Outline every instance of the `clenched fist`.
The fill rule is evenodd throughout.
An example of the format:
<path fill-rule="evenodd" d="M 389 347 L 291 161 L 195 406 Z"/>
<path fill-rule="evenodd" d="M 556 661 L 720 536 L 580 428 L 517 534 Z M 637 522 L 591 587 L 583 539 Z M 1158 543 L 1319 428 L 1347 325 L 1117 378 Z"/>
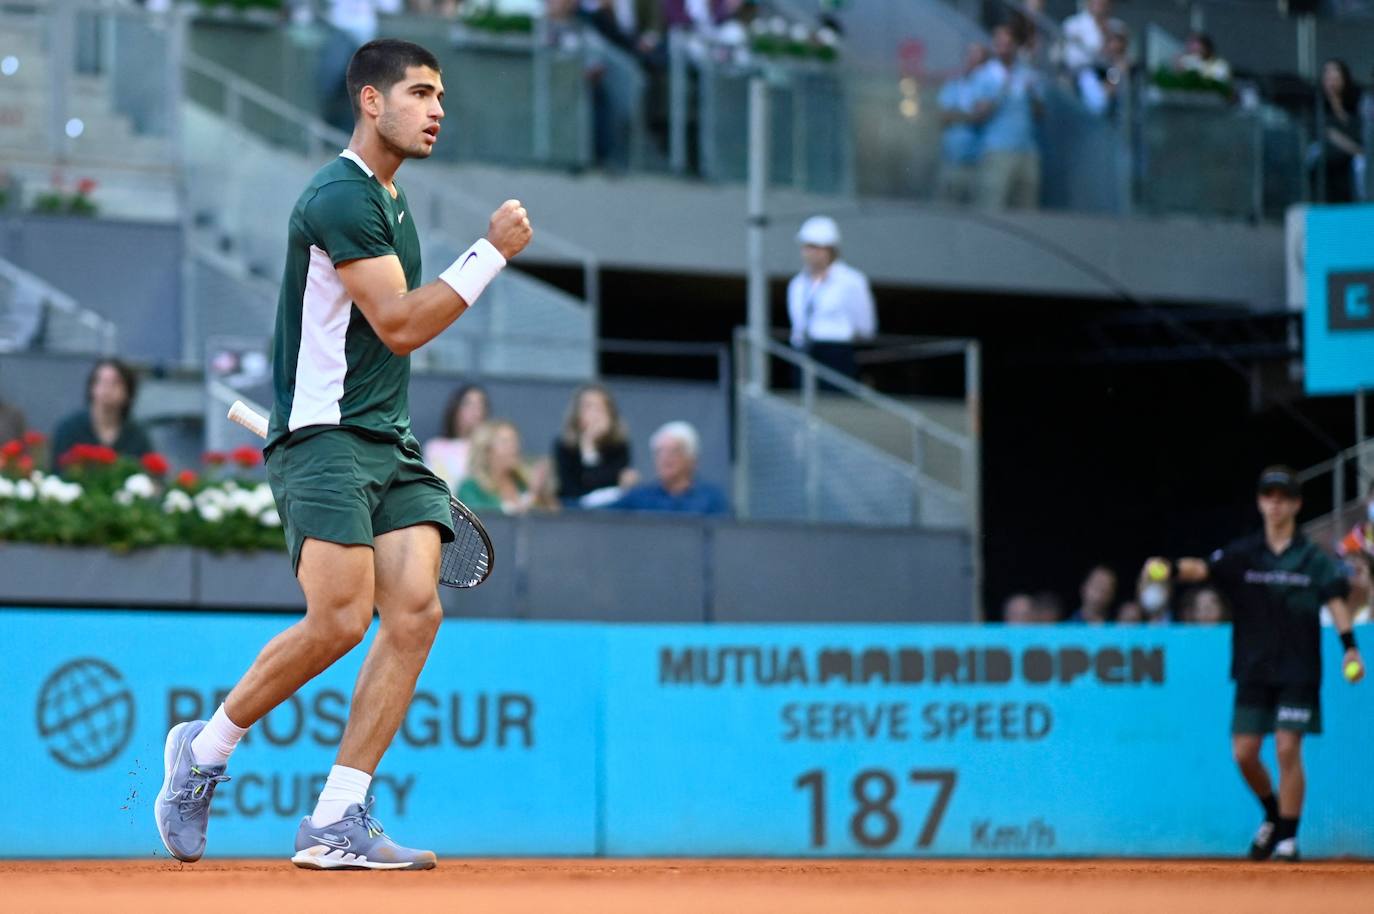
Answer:
<path fill-rule="evenodd" d="M 528 244 L 532 236 L 532 230 L 527 212 L 519 200 L 507 200 L 491 216 L 487 238 L 492 245 L 508 260 L 520 253 Z"/>

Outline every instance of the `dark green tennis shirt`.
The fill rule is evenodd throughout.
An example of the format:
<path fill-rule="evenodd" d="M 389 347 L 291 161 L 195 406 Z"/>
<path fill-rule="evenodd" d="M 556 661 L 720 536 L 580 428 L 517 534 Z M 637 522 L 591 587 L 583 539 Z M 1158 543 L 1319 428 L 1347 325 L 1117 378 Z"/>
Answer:
<path fill-rule="evenodd" d="M 1231 677 L 1238 682 L 1273 684 L 1319 684 L 1321 679 L 1320 608 L 1330 599 L 1349 595 L 1348 581 L 1336 561 L 1299 533 L 1281 554 L 1272 553 L 1262 532 L 1239 540 L 1213 553 L 1208 560 L 1209 576 L 1228 599 L 1233 610 Z"/>
<path fill-rule="evenodd" d="M 347 261 L 395 254 L 400 260 L 410 290 L 420 285 L 421 248 L 406 196 L 398 184 L 394 199 L 360 159 L 348 150 L 318 171 L 296 203 L 290 217 L 287 254 L 272 345 L 274 401 L 266 448 L 267 452 L 290 435 L 312 434 L 323 429 L 345 427 L 376 440 L 399 441 L 411 436 L 408 397 L 410 357 L 396 355 L 388 349 L 353 302 L 338 275 L 337 266 Z"/>

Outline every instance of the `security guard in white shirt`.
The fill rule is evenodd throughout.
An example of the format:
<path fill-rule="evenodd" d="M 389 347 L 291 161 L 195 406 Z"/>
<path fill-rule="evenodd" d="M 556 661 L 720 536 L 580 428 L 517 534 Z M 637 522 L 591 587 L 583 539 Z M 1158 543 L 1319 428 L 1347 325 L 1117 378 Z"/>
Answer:
<path fill-rule="evenodd" d="M 805 221 L 797 235 L 804 267 L 789 283 L 787 300 L 793 347 L 806 353 L 822 364 L 853 379 L 858 374 L 854 345 L 855 341 L 873 338 L 876 330 L 875 306 L 868 280 L 863 273 L 839 260 L 840 231 L 834 220 L 826 216 L 813 216 Z"/>

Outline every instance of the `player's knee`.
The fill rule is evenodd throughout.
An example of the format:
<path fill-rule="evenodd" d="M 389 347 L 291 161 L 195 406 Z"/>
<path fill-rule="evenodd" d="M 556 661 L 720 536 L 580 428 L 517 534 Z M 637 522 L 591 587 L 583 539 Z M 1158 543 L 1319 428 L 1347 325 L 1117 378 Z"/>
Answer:
<path fill-rule="evenodd" d="M 418 600 L 401 611 L 392 613 L 384 619 L 384 624 L 391 631 L 391 635 L 409 644 L 417 646 L 428 646 L 436 636 L 443 617 L 443 609 L 436 594 L 429 594 L 427 599 Z"/>
<path fill-rule="evenodd" d="M 1301 754 L 1301 739 L 1292 734 L 1279 734 L 1276 738 L 1275 750 L 1280 769 L 1292 769 L 1301 766 L 1302 761 Z"/>
<path fill-rule="evenodd" d="M 1249 738 L 1237 738 L 1232 741 L 1233 758 L 1238 765 L 1248 765 L 1256 763 L 1259 758 L 1260 744 L 1258 740 Z"/>
<path fill-rule="evenodd" d="M 334 656 L 341 656 L 356 647 L 365 637 L 371 621 L 371 613 L 362 611 L 360 607 L 347 606 L 308 614 L 308 619 L 317 638 Z"/>

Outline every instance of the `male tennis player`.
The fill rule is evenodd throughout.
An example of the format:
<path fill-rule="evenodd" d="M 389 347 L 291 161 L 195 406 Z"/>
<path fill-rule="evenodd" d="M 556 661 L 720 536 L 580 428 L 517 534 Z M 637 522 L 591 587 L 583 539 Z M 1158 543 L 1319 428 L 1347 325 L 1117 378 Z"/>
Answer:
<path fill-rule="evenodd" d="M 1241 774 L 1262 805 L 1265 816 L 1248 849 L 1250 858 L 1298 861 L 1297 833 L 1306 786 L 1301 754 L 1303 735 L 1321 733 L 1320 697 L 1321 665 L 1319 613 L 1324 603 L 1329 607 L 1345 651 L 1342 666 L 1355 670 L 1354 681 L 1364 677 L 1347 604 L 1348 582 L 1335 561 L 1297 531 L 1296 519 L 1302 504 L 1298 478 L 1288 467 L 1274 466 L 1263 471 L 1257 485 L 1257 502 L 1264 530 L 1214 552 L 1208 559 L 1178 559 L 1175 578 L 1184 584 L 1211 580 L 1227 596 L 1233 608 L 1231 675 L 1236 684 L 1232 725 L 1232 750 Z M 1280 772 L 1279 793 L 1276 800 L 1270 775 L 1259 754 L 1264 736 L 1273 732 Z"/>
<path fill-rule="evenodd" d="M 526 210 L 509 200 L 491 217 L 489 231 L 432 282 L 420 285 L 420 249 L 410 203 L 393 178 L 404 159 L 430 156 L 444 119 L 442 77 L 433 54 L 410 42 L 382 39 L 359 48 L 346 71 L 356 125 L 348 148 L 316 174 L 291 212 L 287 258 L 273 342 L 275 400 L 266 449 L 269 478 L 283 522 L 291 561 L 306 598 L 306 617 L 269 642 L 211 719 L 173 726 L 165 743 L 165 780 L 154 811 L 163 843 L 175 857 L 191 863 L 204 853 L 210 801 L 231 753 L 248 728 L 362 641 L 376 606 L 381 624 L 359 674 L 337 758 L 313 812 L 300 823 L 292 862 L 306 868 L 426 869 L 436 866 L 433 852 L 402 847 L 384 834 L 366 798 L 372 775 L 402 721 L 442 617 L 437 592 L 441 540 L 453 539 L 447 487 L 423 464 L 408 413 L 409 353 L 438 335 L 475 302 L 487 284 L 532 238 Z"/>

